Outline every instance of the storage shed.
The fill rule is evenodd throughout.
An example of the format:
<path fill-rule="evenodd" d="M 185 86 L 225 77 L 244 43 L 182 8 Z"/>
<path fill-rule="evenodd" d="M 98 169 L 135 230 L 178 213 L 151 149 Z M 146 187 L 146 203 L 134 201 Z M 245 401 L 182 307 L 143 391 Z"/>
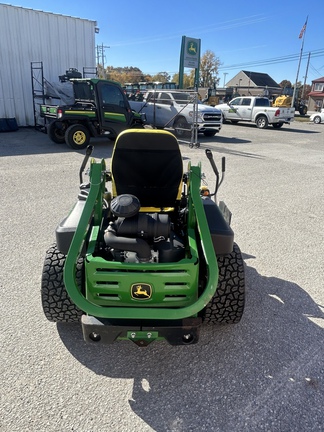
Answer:
<path fill-rule="evenodd" d="M 95 56 L 95 33 L 97 29 L 95 21 L 8 5 L 0 4 L 0 119 L 6 119 L 15 118 L 18 126 L 35 126 L 34 106 L 35 98 L 41 98 L 42 76 L 50 83 L 59 83 L 59 76 L 63 75 L 71 68 L 76 69 L 81 72 L 86 68 L 91 68 L 95 70 L 96 61 Z"/>

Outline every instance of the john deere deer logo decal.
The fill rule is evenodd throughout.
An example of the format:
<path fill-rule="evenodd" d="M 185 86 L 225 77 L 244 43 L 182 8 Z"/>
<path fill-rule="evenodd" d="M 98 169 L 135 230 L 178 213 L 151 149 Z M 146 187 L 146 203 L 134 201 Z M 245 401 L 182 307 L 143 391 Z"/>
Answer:
<path fill-rule="evenodd" d="M 197 46 L 196 42 L 192 41 L 191 41 L 189 42 L 188 43 L 187 50 L 188 54 L 195 55 L 197 54 Z"/>
<path fill-rule="evenodd" d="M 152 295 L 152 287 L 148 284 L 143 284 L 133 284 L 131 287 L 131 298 L 141 300 L 150 299 Z"/>

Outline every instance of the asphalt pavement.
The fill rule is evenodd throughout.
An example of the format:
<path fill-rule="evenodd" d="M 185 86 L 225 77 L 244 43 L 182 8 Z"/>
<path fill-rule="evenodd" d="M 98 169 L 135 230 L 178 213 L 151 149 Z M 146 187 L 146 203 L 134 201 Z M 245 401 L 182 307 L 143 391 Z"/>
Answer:
<path fill-rule="evenodd" d="M 56 225 L 69 211 L 77 198 L 80 166 L 85 151 L 74 151 L 63 145 L 52 143 L 44 133 L 28 128 L 0 134 L 1 215 L 0 282 L 1 293 L 0 312 L 1 340 L 0 363 L 1 383 L 0 432 L 64 432 L 137 432 L 156 431 L 279 432 L 323 431 L 324 383 L 324 347 L 323 338 L 324 316 L 323 266 L 324 244 L 323 218 L 324 198 L 324 125 L 296 121 L 279 129 L 258 130 L 254 125 L 224 125 L 220 134 L 212 138 L 199 137 L 200 148 L 191 148 L 185 143 L 180 143 L 184 164 L 201 162 L 208 186 L 213 187 L 214 177 L 205 153 L 206 148 L 212 149 L 217 164 L 226 155 L 226 175 L 218 195 L 233 212 L 232 223 L 236 241 L 243 252 L 246 276 L 246 307 L 241 323 L 231 326 L 203 327 L 198 345 L 173 347 L 164 342 L 156 342 L 143 349 L 130 342 L 117 342 L 111 346 L 88 345 L 83 341 L 79 324 L 51 324 L 43 315 L 40 296 L 40 284 L 45 253 L 53 241 Z M 111 141 L 94 140 L 94 158 L 107 158 L 108 166 L 113 146 Z"/>

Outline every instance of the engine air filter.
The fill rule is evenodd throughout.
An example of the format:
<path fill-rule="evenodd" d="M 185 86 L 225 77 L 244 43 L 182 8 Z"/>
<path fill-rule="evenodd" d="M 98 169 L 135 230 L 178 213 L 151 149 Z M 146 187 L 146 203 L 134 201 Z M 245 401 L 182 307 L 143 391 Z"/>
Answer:
<path fill-rule="evenodd" d="M 114 198 L 111 202 L 111 210 L 114 215 L 118 217 L 122 217 L 126 218 L 134 216 L 138 213 L 141 205 L 139 200 L 136 196 L 129 194 L 123 194 Z"/>

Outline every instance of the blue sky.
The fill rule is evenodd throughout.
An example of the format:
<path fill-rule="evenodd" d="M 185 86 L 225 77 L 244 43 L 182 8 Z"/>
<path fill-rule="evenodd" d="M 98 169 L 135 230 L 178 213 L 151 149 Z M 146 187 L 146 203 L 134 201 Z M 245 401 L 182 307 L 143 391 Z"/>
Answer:
<path fill-rule="evenodd" d="M 300 68 L 298 81 L 304 82 L 307 66 L 309 51 L 311 53 L 307 76 L 307 83 L 324 75 L 323 7 L 320 2 L 307 2 L 299 0 L 291 0 L 266 2 L 244 0 L 221 1 L 213 0 L 173 0 L 137 2 L 122 0 L 111 1 L 107 0 L 77 1 L 56 0 L 50 2 L 42 0 L 14 0 L 3 3 L 93 20 L 97 21 L 100 32 L 96 36 L 96 44 L 110 47 L 105 49 L 105 66 L 132 66 L 140 68 L 142 72 L 153 75 L 159 72 L 168 72 L 171 76 L 179 71 L 179 60 L 182 36 L 201 39 L 201 54 L 210 49 L 219 58 L 222 64 L 219 70 L 220 85 L 232 78 L 241 70 L 267 73 L 278 83 L 285 79 L 295 83 L 302 43 L 299 35 L 308 15 L 308 22 L 304 38 L 303 56 Z"/>

